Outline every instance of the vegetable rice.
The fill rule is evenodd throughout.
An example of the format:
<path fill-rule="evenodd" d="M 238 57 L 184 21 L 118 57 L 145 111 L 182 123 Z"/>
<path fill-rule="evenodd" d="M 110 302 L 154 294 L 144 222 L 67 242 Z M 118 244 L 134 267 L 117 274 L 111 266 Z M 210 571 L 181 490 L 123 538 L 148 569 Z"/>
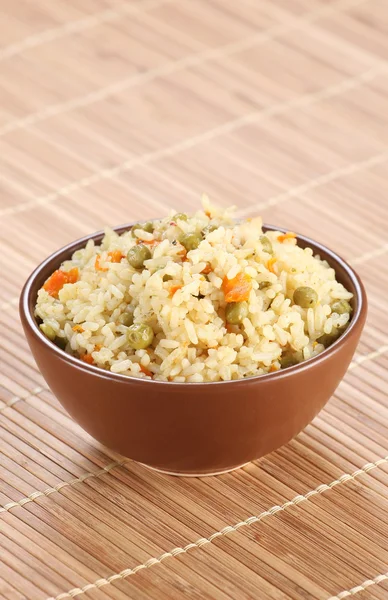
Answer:
<path fill-rule="evenodd" d="M 295 233 L 263 232 L 261 217 L 235 223 L 232 208 L 224 211 L 213 206 L 204 197 L 203 208 L 192 216 L 172 212 L 167 218 L 137 225 L 120 235 L 108 228 L 99 247 L 91 240 L 51 275 L 38 294 L 35 313 L 44 334 L 62 349 L 88 363 L 123 375 L 164 381 L 187 382 L 207 382 L 245 378 L 264 374 L 297 364 L 322 352 L 347 328 L 351 315 L 351 294 L 336 280 L 335 271 L 309 248 L 299 248 Z"/>

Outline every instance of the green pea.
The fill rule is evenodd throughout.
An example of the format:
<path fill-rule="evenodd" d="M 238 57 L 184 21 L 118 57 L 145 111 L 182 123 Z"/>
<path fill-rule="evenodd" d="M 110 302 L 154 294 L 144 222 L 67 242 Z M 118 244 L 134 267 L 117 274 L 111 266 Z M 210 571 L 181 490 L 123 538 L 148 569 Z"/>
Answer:
<path fill-rule="evenodd" d="M 66 338 L 58 337 L 57 336 L 54 340 L 55 345 L 61 349 L 61 350 L 65 350 L 67 345 L 68 341 Z"/>
<path fill-rule="evenodd" d="M 131 229 L 131 230 L 134 235 L 135 230 L 139 229 L 145 231 L 149 233 L 151 233 L 154 231 L 154 227 L 152 222 L 147 222 L 142 224 L 138 223 L 134 224 Z"/>
<path fill-rule="evenodd" d="M 173 221 L 179 221 L 177 220 L 187 221 L 188 219 L 188 215 L 184 213 L 178 213 L 173 216 Z"/>
<path fill-rule="evenodd" d="M 217 228 L 217 226 L 213 224 L 208 224 L 202 231 L 202 232 L 205 237 L 209 234 L 216 230 Z"/>
<path fill-rule="evenodd" d="M 47 338 L 51 340 L 52 341 L 54 341 L 56 337 L 56 333 L 54 329 L 49 325 L 45 323 L 43 323 L 39 325 L 39 326 L 41 330 Z"/>
<path fill-rule="evenodd" d="M 124 312 L 119 316 L 118 321 L 121 324 L 128 327 L 132 325 L 133 324 L 134 316 L 134 309 L 132 306 L 128 306 L 125 312 Z"/>
<path fill-rule="evenodd" d="M 295 365 L 298 364 L 298 361 L 296 357 L 295 357 L 291 354 L 281 355 L 280 362 L 281 368 L 284 369 Z"/>
<path fill-rule="evenodd" d="M 333 342 L 337 340 L 347 328 L 347 325 L 339 327 L 338 327 L 334 329 L 328 334 L 322 334 L 316 341 L 321 344 L 323 344 L 326 348 L 333 344 Z"/>
<path fill-rule="evenodd" d="M 201 234 L 197 233 L 190 233 L 183 235 L 180 241 L 182 245 L 186 248 L 187 251 L 193 250 L 197 248 L 202 240 L 202 238 Z"/>
<path fill-rule="evenodd" d="M 316 341 L 320 344 L 321 344 L 326 348 L 330 346 L 339 336 L 338 332 L 333 332 L 329 334 L 324 334 L 319 337 Z"/>
<path fill-rule="evenodd" d="M 136 350 L 141 349 L 145 349 L 151 345 L 154 337 L 154 333 L 152 328 L 148 325 L 139 323 L 141 324 L 134 324 L 129 327 L 127 331 L 127 337 L 128 343 L 131 348 Z"/>
<path fill-rule="evenodd" d="M 167 282 L 173 280 L 173 276 L 172 276 L 168 274 L 164 274 L 163 277 L 163 282 Z"/>
<path fill-rule="evenodd" d="M 131 229 L 132 234 L 134 235 L 134 232 L 139 229 L 142 229 L 142 225 L 139 223 L 137 223 L 133 225 Z"/>
<path fill-rule="evenodd" d="M 306 286 L 302 286 L 297 288 L 294 292 L 293 297 L 294 304 L 295 304 L 303 308 L 315 307 L 318 301 L 318 295 L 314 289 Z"/>
<path fill-rule="evenodd" d="M 184 235 L 183 231 L 178 228 L 174 233 L 175 237 L 175 238 L 172 242 L 173 245 L 176 245 L 178 241 L 180 244 L 185 234 Z"/>
<path fill-rule="evenodd" d="M 273 254 L 273 248 L 271 242 L 267 236 L 263 235 L 261 235 L 259 239 L 260 243 L 261 242 L 264 252 L 268 253 L 269 254 Z"/>
<path fill-rule="evenodd" d="M 347 300 L 341 300 L 334 302 L 331 308 L 333 313 L 336 313 L 340 315 L 352 312 L 352 308 L 350 304 Z"/>
<path fill-rule="evenodd" d="M 227 322 L 231 324 L 240 324 L 248 315 L 249 311 L 247 302 L 243 301 L 243 302 L 230 303 L 227 305 L 225 313 Z"/>
<path fill-rule="evenodd" d="M 143 230 L 149 233 L 152 233 L 154 230 L 154 226 L 152 222 L 146 222 L 142 227 Z"/>
<path fill-rule="evenodd" d="M 263 281 L 259 283 L 259 289 L 262 290 L 266 289 L 272 285 L 271 282 L 265 281 Z"/>
<path fill-rule="evenodd" d="M 144 262 L 152 257 L 151 252 L 148 247 L 143 244 L 138 245 L 134 246 L 128 251 L 127 255 L 127 259 L 130 265 L 138 270 L 144 266 Z"/>

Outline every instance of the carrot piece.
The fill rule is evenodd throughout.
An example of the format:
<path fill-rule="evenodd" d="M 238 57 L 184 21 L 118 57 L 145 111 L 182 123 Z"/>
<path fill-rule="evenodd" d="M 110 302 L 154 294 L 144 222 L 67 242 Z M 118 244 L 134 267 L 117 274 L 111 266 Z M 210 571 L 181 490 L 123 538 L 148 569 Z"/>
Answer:
<path fill-rule="evenodd" d="M 205 268 L 201 271 L 201 273 L 206 274 L 208 274 L 212 272 L 212 269 L 210 264 L 207 264 Z"/>
<path fill-rule="evenodd" d="M 72 328 L 74 332 L 76 332 L 80 333 L 84 332 L 84 330 L 81 325 L 77 325 L 79 324 L 76 325 Z"/>
<path fill-rule="evenodd" d="M 113 250 L 115 251 L 108 252 L 108 255 L 110 262 L 115 263 L 119 263 L 124 256 L 120 250 Z"/>
<path fill-rule="evenodd" d="M 156 246 L 160 244 L 160 241 L 153 239 L 155 240 L 146 241 L 148 240 L 142 240 L 138 239 L 136 243 L 138 244 L 136 245 L 142 244 L 146 245 L 150 247 L 150 249 L 154 249 Z"/>
<path fill-rule="evenodd" d="M 100 351 L 102 349 L 102 345 L 100 344 L 96 344 L 94 350 L 96 351 Z"/>
<path fill-rule="evenodd" d="M 240 272 L 233 278 L 229 280 L 227 277 L 224 278 L 222 286 L 223 291 L 225 295 L 225 301 L 228 303 L 245 301 L 249 299 L 250 292 L 252 288 L 252 284 L 251 277 L 248 275 Z"/>
<path fill-rule="evenodd" d="M 146 375 L 150 377 L 154 376 L 153 375 L 153 373 L 148 369 L 142 365 L 140 365 L 140 371 Z"/>
<path fill-rule="evenodd" d="M 78 282 L 79 274 L 78 268 L 74 268 L 67 272 L 60 270 L 56 270 L 45 283 L 42 288 L 49 293 L 53 298 L 58 298 L 58 293 L 66 283 L 75 283 L 77 280 Z"/>
<path fill-rule="evenodd" d="M 182 248 L 177 252 L 177 256 L 178 256 L 182 258 L 182 261 L 185 261 L 187 257 L 187 251 L 182 245 Z"/>
<path fill-rule="evenodd" d="M 58 293 L 63 286 L 67 282 L 67 278 L 64 272 L 60 270 L 56 270 L 45 283 L 42 288 L 50 295 L 55 298 L 58 298 Z"/>
<path fill-rule="evenodd" d="M 275 372 L 279 370 L 279 367 L 274 364 L 272 364 L 269 370 L 270 373 Z"/>
<path fill-rule="evenodd" d="M 95 264 L 95 269 L 101 271 L 107 271 L 108 269 L 101 266 L 101 255 L 97 254 L 99 255 L 96 255 Z"/>
<path fill-rule="evenodd" d="M 277 259 L 273 257 L 274 258 L 269 259 L 269 261 L 267 263 L 267 269 L 271 272 L 275 274 L 276 274 L 274 268 L 275 262 L 276 264 Z"/>
<path fill-rule="evenodd" d="M 91 354 L 85 353 L 85 354 L 81 356 L 81 360 L 86 363 L 91 365 L 95 363 L 94 362 L 93 358 Z"/>
<path fill-rule="evenodd" d="M 288 232 L 286 233 L 281 235 L 277 237 L 277 239 L 279 242 L 283 242 L 290 239 L 294 239 L 297 237 L 295 233 L 293 232 Z"/>
<path fill-rule="evenodd" d="M 120 250 L 116 250 L 108 252 L 106 260 L 107 262 L 118 263 L 119 263 L 124 256 Z M 96 257 L 95 262 L 95 266 L 96 270 L 103 271 L 108 271 L 108 268 L 102 266 L 101 263 L 101 256 L 99 253 Z"/>
<path fill-rule="evenodd" d="M 177 291 L 183 287 L 182 285 L 172 285 L 169 290 L 169 294 L 171 298 Z"/>
<path fill-rule="evenodd" d="M 67 272 L 65 273 L 67 277 L 67 283 L 72 283 L 72 284 L 77 282 L 79 278 L 79 269 L 76 267 L 74 267 Z"/>

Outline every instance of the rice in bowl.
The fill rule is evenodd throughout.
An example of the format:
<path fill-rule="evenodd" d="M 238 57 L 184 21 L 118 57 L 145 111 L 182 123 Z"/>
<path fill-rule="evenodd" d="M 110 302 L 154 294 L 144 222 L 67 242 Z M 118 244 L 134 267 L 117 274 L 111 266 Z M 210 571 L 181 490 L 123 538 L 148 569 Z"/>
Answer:
<path fill-rule="evenodd" d="M 270 231 L 263 233 L 261 217 L 235 223 L 232 210 L 223 211 L 210 205 L 205 198 L 203 209 L 191 216 L 173 213 L 164 219 L 138 225 L 120 235 L 108 228 L 99 247 L 91 240 L 60 266 L 39 291 L 35 311 L 43 333 L 67 352 L 90 364 L 128 376 L 175 382 L 206 382 L 234 380 L 265 374 L 302 362 L 322 352 L 346 329 L 351 317 L 351 294 L 336 280 L 335 271 L 309 248 L 299 247 L 295 234 Z"/>

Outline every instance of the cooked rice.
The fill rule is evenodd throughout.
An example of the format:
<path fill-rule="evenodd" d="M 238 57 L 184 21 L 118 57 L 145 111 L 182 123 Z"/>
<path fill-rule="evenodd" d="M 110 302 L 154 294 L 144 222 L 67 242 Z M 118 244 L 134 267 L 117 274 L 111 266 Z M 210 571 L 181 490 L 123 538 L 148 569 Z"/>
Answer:
<path fill-rule="evenodd" d="M 59 267 L 63 272 L 78 267 L 79 277 L 75 283 L 65 283 L 55 298 L 43 288 L 38 293 L 35 315 L 55 332 L 57 342 L 66 343 L 65 351 L 104 369 L 129 376 L 165 381 L 188 382 L 203 382 L 238 379 L 260 375 L 278 370 L 286 357 L 296 364 L 324 351 L 325 346 L 317 341 L 324 333 L 335 339 L 335 332 L 343 332 L 351 315 L 332 312 L 332 304 L 339 300 L 350 300 L 353 296 L 336 280 L 334 270 L 309 248 L 301 249 L 293 237 L 279 241 L 280 232 L 269 232 L 265 234 L 272 244 L 273 254 L 265 252 L 260 237 L 263 233 L 261 217 L 238 223 L 234 222 L 232 210 L 222 211 L 210 205 L 205 197 L 204 208 L 186 220 L 174 220 L 174 212 L 164 219 L 155 221 L 153 234 L 140 229 L 120 235 L 107 228 L 101 246 L 96 246 L 92 240 Z M 223 283 L 225 279 L 234 279 L 240 273 L 252 279 L 248 302 L 249 313 L 239 325 L 227 325 L 225 318 L 226 303 Z M 119 323 L 119 318 L 129 307 L 134 308 L 134 322 L 149 324 L 154 332 L 153 344 L 147 349 L 133 350 L 128 343 L 126 326 Z M 148 243 L 153 255 L 140 271 L 129 266 L 126 254 L 140 240 Z M 312 287 L 318 295 L 318 302 L 314 308 L 303 308 L 293 303 L 293 291 L 300 286 Z M 179 240 L 182 233 L 201 232 L 210 224 L 217 227 L 205 236 L 197 248 L 186 253 Z M 111 262 L 107 252 L 120 251 L 119 262 Z"/>

